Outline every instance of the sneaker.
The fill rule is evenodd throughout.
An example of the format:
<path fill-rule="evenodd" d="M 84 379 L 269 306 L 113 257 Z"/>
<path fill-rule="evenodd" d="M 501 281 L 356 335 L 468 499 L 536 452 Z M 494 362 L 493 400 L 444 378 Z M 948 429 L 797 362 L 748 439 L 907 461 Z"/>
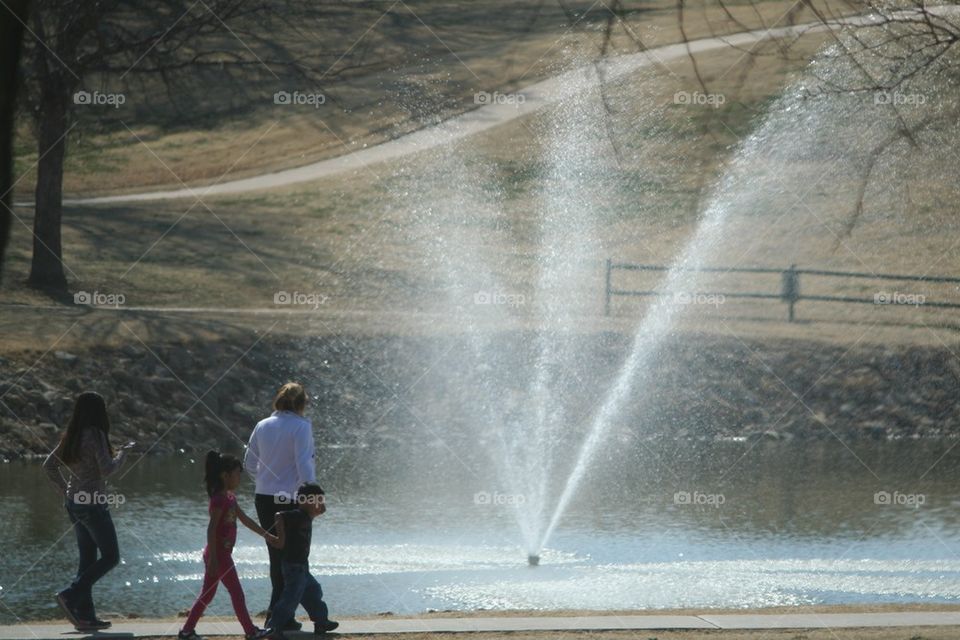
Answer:
<path fill-rule="evenodd" d="M 182 630 L 178 632 L 178 640 L 201 640 L 201 638 L 194 629 L 188 632 Z"/>
<path fill-rule="evenodd" d="M 109 628 L 113 625 L 111 621 L 103 620 L 95 617 L 90 621 L 88 623 L 88 628 L 99 629 L 104 629 Z"/>
<path fill-rule="evenodd" d="M 248 634 L 245 636 L 246 640 L 262 640 L 271 636 L 272 632 L 272 629 L 263 629 L 257 628 L 255 632 L 251 634 Z"/>
<path fill-rule="evenodd" d="M 267 635 L 266 637 L 270 640 L 287 640 L 286 636 L 284 635 L 282 631 L 274 629 L 267 629 Z"/>
<path fill-rule="evenodd" d="M 321 622 L 315 623 L 314 630 L 314 635 L 321 635 L 334 630 L 339 627 L 339 623 L 331 620 L 327 620 L 326 622 L 320 623 Z"/>
<path fill-rule="evenodd" d="M 66 616 L 69 622 L 75 626 L 77 626 L 79 622 L 77 614 L 73 608 L 69 598 L 69 589 L 64 589 L 56 594 L 56 600 Z"/>
<path fill-rule="evenodd" d="M 74 627 L 80 631 L 99 631 L 112 627 L 112 622 L 93 617 L 95 618 L 88 620 L 78 620 Z"/>
<path fill-rule="evenodd" d="M 295 619 L 293 619 L 285 625 L 283 627 L 280 631 L 300 631 L 302 628 L 302 623 L 301 623 Z"/>

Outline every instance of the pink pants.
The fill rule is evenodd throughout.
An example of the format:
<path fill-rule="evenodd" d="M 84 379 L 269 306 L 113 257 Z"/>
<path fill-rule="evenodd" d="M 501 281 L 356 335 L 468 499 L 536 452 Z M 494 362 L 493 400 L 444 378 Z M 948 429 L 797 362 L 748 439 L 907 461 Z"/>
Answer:
<path fill-rule="evenodd" d="M 182 630 L 188 632 L 194 630 L 198 621 L 216 594 L 220 581 L 224 584 L 229 593 L 236 616 L 247 635 L 253 635 L 257 630 L 250 617 L 245 602 L 245 598 L 231 554 L 222 550 L 219 557 L 218 575 L 211 574 L 208 568 L 205 571 L 202 590 L 191 610 Z M 205 549 L 203 556 L 206 565 L 209 551 Z"/>

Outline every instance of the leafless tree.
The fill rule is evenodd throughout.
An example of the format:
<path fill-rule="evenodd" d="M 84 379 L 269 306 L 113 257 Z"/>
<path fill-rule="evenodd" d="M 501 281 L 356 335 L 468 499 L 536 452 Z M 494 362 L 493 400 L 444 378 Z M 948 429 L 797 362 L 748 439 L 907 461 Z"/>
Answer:
<path fill-rule="evenodd" d="M 11 0 L 0 12 L 0 275 L 2 270 L 11 225 L 11 194 L 13 182 L 13 158 L 12 154 L 13 126 L 16 105 L 17 73 L 20 55 L 24 21 L 27 15 L 28 0 Z"/>
<path fill-rule="evenodd" d="M 884 0 L 844 0 L 832 3 L 817 3 L 812 0 L 805 0 L 793 6 L 776 24 L 767 24 L 752 2 L 753 16 L 765 29 L 805 23 L 827 28 L 836 63 L 845 65 L 849 73 L 817 74 L 816 69 L 811 70 L 818 82 L 807 94 L 812 98 L 828 94 L 887 96 L 881 102 L 897 124 L 891 133 L 874 146 L 862 166 L 855 201 L 835 241 L 834 250 L 853 232 L 863 215 L 865 195 L 885 154 L 892 152 L 898 142 L 905 142 L 917 149 L 921 144 L 919 135 L 928 129 L 954 125 L 960 117 L 960 102 L 954 100 L 950 109 L 909 117 L 891 96 L 920 80 L 929 88 L 938 85 L 946 87 L 956 86 L 960 75 L 960 49 L 960 6 L 955 3 L 932 4 L 919 0 L 892 2 Z M 777 40 L 768 49 L 772 55 L 789 56 L 796 36 Z M 756 24 L 748 24 L 735 16 L 732 5 L 721 0 L 720 5 L 726 16 L 743 30 L 756 29 Z M 684 34 L 685 0 L 677 0 L 678 21 Z M 745 63 L 749 64 L 759 52 L 752 48 L 743 50 Z M 705 92 L 710 92 L 706 82 L 698 73 L 697 78 Z"/>
<path fill-rule="evenodd" d="M 839 33 L 833 30 L 835 45 L 841 56 L 855 71 L 838 80 L 820 77 L 822 92 L 863 93 L 886 96 L 883 103 L 897 123 L 890 134 L 873 147 L 861 171 L 857 195 L 853 207 L 834 244 L 834 251 L 853 233 L 864 212 L 864 199 L 880 161 L 900 143 L 905 142 L 916 150 L 922 150 L 925 131 L 954 126 L 960 116 L 960 104 L 955 100 L 949 101 L 949 108 L 942 110 L 927 110 L 919 117 L 907 115 L 892 96 L 913 91 L 926 91 L 937 86 L 954 87 L 960 79 L 960 62 L 957 45 L 960 40 L 960 7 L 954 4 L 932 5 L 916 0 L 897 6 L 871 1 L 863 4 L 860 11 L 871 19 Z"/>
<path fill-rule="evenodd" d="M 383 7 L 375 2 L 342 3 L 299 0 L 211 0 L 152 3 L 145 0 L 36 0 L 27 29 L 23 67 L 23 94 L 35 130 L 38 158 L 35 204 L 33 257 L 29 282 L 39 288 L 66 289 L 61 247 L 62 183 L 69 134 L 77 122 L 76 95 L 81 91 L 127 92 L 138 112 L 162 94 L 169 108 L 191 108 L 177 96 L 199 94 L 212 74 L 227 75 L 246 91 L 257 90 L 285 76 L 317 81 L 333 82 L 351 74 L 386 68 L 390 62 L 371 54 L 369 45 L 348 50 L 344 43 L 317 42 L 306 22 L 339 21 L 368 24 L 368 17 L 397 22 L 404 7 L 381 14 Z M 810 22 L 829 24 L 837 45 L 861 71 L 858 82 L 843 87 L 824 82 L 822 90 L 847 92 L 893 90 L 918 75 L 948 70 L 960 31 L 960 16 L 941 6 L 929 7 L 921 0 L 908 0 L 895 6 L 878 0 L 802 1 L 770 24 L 758 6 L 719 2 L 725 24 L 721 33 Z M 603 0 L 590 6 L 605 23 L 598 54 L 600 58 L 614 53 L 613 34 L 618 29 L 638 51 L 648 47 L 634 27 L 647 7 L 627 0 Z M 792 55 L 790 38 L 763 49 L 744 49 L 747 65 L 757 55 Z M 676 11 L 681 40 L 693 38 L 687 28 L 690 15 L 689 0 L 677 0 Z M 936 124 L 904 122 L 897 136 L 910 140 L 916 127 Z M 572 25 L 579 22 L 583 13 L 555 0 Z M 872 19 L 839 26 L 851 16 L 870 14 Z M 853 229 L 862 207 L 852 212 L 847 232 Z M 708 88 L 693 58 L 694 71 L 706 92 Z M 614 153 L 621 155 L 614 135 L 610 135 Z M 886 65 L 870 65 L 865 59 L 884 60 Z M 531 14 L 535 20 L 542 8 L 542 0 Z"/>
<path fill-rule="evenodd" d="M 275 0 L 216 0 L 153 2 L 146 0 L 35 0 L 24 48 L 23 93 L 34 127 L 38 155 L 32 264 L 28 283 L 40 289 L 65 290 L 66 282 L 62 260 L 61 226 L 64 162 L 70 130 L 77 124 L 77 106 L 97 101 L 100 92 L 109 100 L 131 102 L 141 95 L 140 110 L 165 92 L 174 106 L 177 91 L 183 87 L 197 95 L 207 74 L 228 75 L 237 89 L 257 87 L 257 80 L 298 77 L 310 78 L 311 68 L 298 53 L 285 46 L 275 33 L 298 29 L 298 11 L 316 19 L 314 8 L 329 8 L 331 4 Z M 223 102 L 236 98 L 224 95 Z"/>

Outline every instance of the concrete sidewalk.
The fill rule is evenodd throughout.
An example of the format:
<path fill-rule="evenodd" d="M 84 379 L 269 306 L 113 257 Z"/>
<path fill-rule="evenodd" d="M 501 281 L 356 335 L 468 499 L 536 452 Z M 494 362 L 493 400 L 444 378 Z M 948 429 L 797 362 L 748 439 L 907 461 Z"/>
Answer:
<path fill-rule="evenodd" d="M 916 611 L 877 613 L 770 614 L 634 615 L 621 616 L 609 615 L 557 617 L 498 617 L 343 620 L 336 634 L 390 634 L 439 632 L 448 633 L 530 631 L 675 630 L 708 629 L 804 629 L 923 626 L 960 626 L 960 611 L 942 612 Z M 162 622 L 143 620 L 122 620 L 114 622 L 114 627 L 99 633 L 78 632 L 66 624 L 24 624 L 0 627 L 0 640 L 52 640 L 89 637 L 112 638 L 137 638 L 176 635 L 183 620 Z M 196 631 L 202 636 L 242 636 L 242 630 L 237 622 L 202 621 Z M 293 638 L 311 636 L 302 632 L 286 634 Z M 313 631 L 308 621 L 303 628 L 307 631 Z"/>

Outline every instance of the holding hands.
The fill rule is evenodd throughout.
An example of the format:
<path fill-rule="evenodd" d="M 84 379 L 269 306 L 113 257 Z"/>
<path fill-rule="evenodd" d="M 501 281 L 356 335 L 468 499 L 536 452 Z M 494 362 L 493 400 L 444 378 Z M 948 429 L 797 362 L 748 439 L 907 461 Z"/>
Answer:
<path fill-rule="evenodd" d="M 237 516 L 241 523 L 249 529 L 265 539 L 267 543 L 272 546 L 277 547 L 279 541 L 278 537 L 263 529 L 258 523 L 253 520 L 238 508 L 238 512 Z"/>

